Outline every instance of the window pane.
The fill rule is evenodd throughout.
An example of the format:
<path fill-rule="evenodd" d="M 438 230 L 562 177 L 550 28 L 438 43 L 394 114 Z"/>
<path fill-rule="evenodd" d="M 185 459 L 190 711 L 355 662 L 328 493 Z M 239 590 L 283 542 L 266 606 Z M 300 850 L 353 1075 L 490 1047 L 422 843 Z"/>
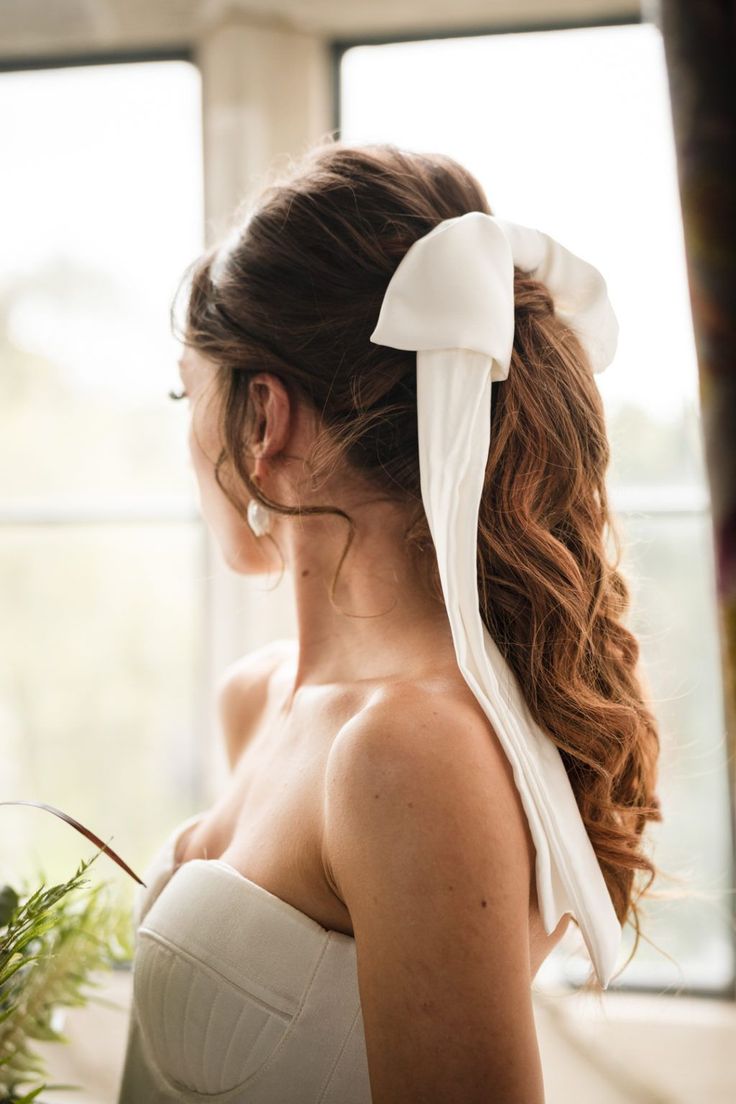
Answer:
<path fill-rule="evenodd" d="M 660 31 L 652 24 L 484 36 L 357 47 L 346 52 L 341 63 L 341 138 L 348 142 L 392 142 L 407 149 L 448 153 L 475 173 L 498 216 L 541 228 L 601 269 L 621 328 L 616 359 L 597 379 L 604 400 L 613 454 L 608 483 L 614 497 L 636 501 L 636 512 L 622 516 L 626 571 L 632 582 L 631 628 L 638 634 L 662 739 L 660 795 L 666 822 L 650 826 L 649 849 L 657 865 L 685 880 L 685 891 L 712 895 L 710 900 L 648 901 L 643 931 L 663 952 L 642 941 L 624 982 L 721 986 L 733 973 L 727 886 L 733 882 L 710 519 L 707 511 L 654 515 L 656 505 L 677 509 L 708 498 L 702 451 L 697 368 L 688 289 L 666 68 Z M 576 941 L 574 937 L 547 961 L 545 972 L 554 975 Z M 678 888 L 662 880 L 654 886 L 659 893 Z M 565 967 L 572 976 L 580 975 L 573 961 Z M 627 927 L 625 950 L 634 938 Z"/>
<path fill-rule="evenodd" d="M 725 722 L 714 595 L 715 589 L 711 519 L 707 514 L 691 516 L 629 519 L 628 528 L 632 545 L 634 630 L 640 638 L 657 714 L 662 726 L 661 797 L 665 821 L 653 827 L 654 861 L 685 880 L 684 889 L 709 897 L 647 903 L 651 924 L 646 933 L 681 964 L 684 976 L 676 974 L 659 952 L 644 943 L 630 977 L 653 975 L 687 985 L 725 985 L 733 971 L 733 944 L 728 935 L 732 862 L 725 740 Z"/>
<path fill-rule="evenodd" d="M 389 141 L 417 150 L 438 150 L 455 157 L 480 179 L 495 215 L 540 228 L 601 269 L 620 324 L 617 358 L 597 379 L 606 403 L 614 452 L 610 485 L 632 481 L 650 484 L 703 482 L 703 465 L 698 430 L 697 368 L 688 291 L 665 61 L 660 33 L 654 25 L 636 25 L 497 35 L 357 47 L 346 51 L 341 64 L 341 138 L 348 142 Z"/>
<path fill-rule="evenodd" d="M 4 154 L 0 181 L 0 355 L 0 500 L 55 497 L 180 496 L 191 503 L 194 497 L 193 476 L 184 460 L 184 415 L 165 395 L 178 384 L 176 361 L 180 347 L 169 332 L 169 305 L 182 271 L 201 248 L 203 227 L 200 80 L 196 67 L 182 60 L 0 74 L 0 145 Z"/>
<path fill-rule="evenodd" d="M 203 530 L 199 522 L 173 524 L 13 527 L 0 529 L 0 576 L 3 580 L 0 623 L 0 771 L 3 799 L 33 799 L 57 806 L 88 825 L 140 874 L 151 853 L 151 841 L 161 838 L 199 802 L 202 702 L 200 697 L 203 627 Z M 51 877 L 66 878 L 93 849 L 76 831 L 46 811 L 23 807 L 1 808 L 0 868 L 25 877 L 40 866 Z M 132 896 L 136 884 L 103 856 L 96 863 L 101 876 L 122 882 Z"/>
<path fill-rule="evenodd" d="M 186 403 L 172 404 L 166 392 L 180 386 L 175 362 L 181 348 L 169 331 L 169 306 L 184 267 L 202 248 L 201 80 L 195 66 L 178 60 L 0 74 L 0 133 L 5 157 L 0 186 L 0 361 L 0 510 L 5 512 L 0 534 L 0 767 L 3 798 L 45 801 L 82 820 L 141 873 L 154 841 L 200 802 L 207 714 L 204 692 L 204 529 L 195 509 L 196 485 L 186 442 Z M 40 866 L 49 880 L 65 878 L 92 849 L 73 829 L 40 809 L 4 807 L 0 812 L 0 861 L 7 876 L 26 878 Z M 132 896 L 136 885 L 103 856 L 96 869 Z M 72 502 L 87 524 L 39 525 L 39 520 L 60 516 Z"/>
<path fill-rule="evenodd" d="M 690 987 L 726 987 L 734 968 L 729 913 L 732 862 L 723 703 L 717 628 L 715 621 L 712 528 L 708 514 L 674 516 L 633 515 L 622 520 L 626 551 L 622 566 L 632 592 L 630 626 L 640 640 L 643 663 L 660 727 L 661 747 L 659 792 L 664 822 L 648 825 L 649 854 L 663 871 L 682 880 L 681 886 L 663 880 L 654 883 L 655 892 L 685 894 L 672 900 L 645 901 L 642 927 L 646 939 L 641 940 L 634 960 L 624 974 L 627 985 L 638 982 Z M 630 952 L 635 934 L 627 929 L 625 951 Z"/>

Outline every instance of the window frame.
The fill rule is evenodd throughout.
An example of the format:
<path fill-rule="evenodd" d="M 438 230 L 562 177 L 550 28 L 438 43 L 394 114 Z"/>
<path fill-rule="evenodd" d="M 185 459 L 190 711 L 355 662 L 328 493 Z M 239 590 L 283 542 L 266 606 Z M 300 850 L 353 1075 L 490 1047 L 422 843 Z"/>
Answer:
<path fill-rule="evenodd" d="M 212 546 L 204 521 L 195 503 L 178 495 L 139 498 L 122 496 L 110 499 L 84 496 L 5 498 L 0 491 L 0 533 L 12 529 L 69 527 L 73 528 L 109 526 L 183 525 L 192 527 L 199 550 L 199 577 L 202 589 L 194 597 L 200 604 L 206 640 L 200 682 L 194 691 L 195 709 L 193 724 L 198 748 L 203 751 L 207 746 L 207 731 L 210 719 L 209 706 L 215 678 L 210 659 L 213 624 L 213 604 L 210 582 L 212 574 Z M 122 65 L 166 61 L 186 61 L 201 73 L 193 48 L 182 46 L 171 48 L 147 48 L 76 54 L 49 55 L 29 58 L 0 58 L 0 74 L 118 64 Z M 132 971 L 132 963 L 119 961 L 111 965 L 112 970 Z M 196 804 L 201 800 L 202 781 L 201 772 L 196 772 L 200 790 L 191 796 Z"/>
<path fill-rule="evenodd" d="M 198 509 L 176 499 L 157 499 L 154 504 L 135 501 L 64 503 L 30 501 L 27 509 L 22 501 L 9 502 L 0 496 L 0 527 L 20 525 L 62 525 L 176 523 L 199 524 L 203 540 L 202 602 L 206 637 L 204 669 L 200 688 L 201 712 L 199 723 L 203 748 L 208 742 L 204 728 L 209 722 L 209 706 L 216 676 L 211 659 L 217 642 L 232 636 L 224 608 L 215 601 L 212 582 L 216 553 Z M 497 23 L 413 32 L 323 37 L 328 54 L 333 133 L 339 140 L 341 131 L 341 64 L 343 55 L 352 47 L 435 40 L 639 24 L 650 22 L 641 12 L 617 16 Z M 0 73 L 7 72 L 173 60 L 188 61 L 201 71 L 195 42 L 177 46 L 153 47 L 20 57 L 0 57 Z M 612 490 L 611 496 L 615 512 L 623 517 L 634 515 L 711 516 L 708 488 L 673 487 L 667 502 L 662 504 L 662 487 L 656 487 L 657 500 L 647 501 L 643 487 L 632 495 Z M 736 971 L 730 982 L 719 988 L 688 986 L 677 988 L 678 995 L 736 1001 Z M 731 885 L 736 884 L 736 812 L 733 793 L 729 790 L 732 856 Z M 661 986 L 628 983 L 622 978 L 608 990 L 633 993 L 661 993 Z M 206 119 L 202 117 L 205 189 L 208 175 Z M 731 938 L 736 962 L 736 922 L 731 923 Z M 732 921 L 736 921 L 736 895 L 731 894 Z M 131 970 L 131 964 L 120 964 L 115 968 Z"/>
<path fill-rule="evenodd" d="M 341 136 L 341 110 L 342 104 L 341 65 L 344 54 L 355 47 L 527 33 L 647 24 L 653 22 L 640 11 L 629 15 L 514 22 L 424 32 L 392 33 L 337 37 L 330 40 L 331 84 L 333 92 L 333 126 L 337 139 Z M 681 518 L 712 517 L 709 486 L 701 487 L 675 484 L 669 487 L 653 486 L 648 496 L 646 486 L 634 488 L 610 488 L 610 500 L 612 508 L 622 521 L 628 517 L 651 518 L 674 516 Z M 729 1002 L 736 1002 L 736 896 L 733 892 L 728 895 L 731 903 L 730 919 L 733 973 L 723 986 L 682 985 L 677 987 L 677 994 L 689 997 L 703 997 Z M 655 983 L 626 981 L 625 975 L 610 985 L 608 991 L 637 994 L 662 994 L 662 985 Z M 731 828 L 731 857 L 730 884 L 736 886 L 736 799 L 729 786 L 729 821 Z M 716 621 L 718 612 L 717 598 L 714 592 Z M 580 988 L 575 982 L 569 981 L 572 988 Z"/>

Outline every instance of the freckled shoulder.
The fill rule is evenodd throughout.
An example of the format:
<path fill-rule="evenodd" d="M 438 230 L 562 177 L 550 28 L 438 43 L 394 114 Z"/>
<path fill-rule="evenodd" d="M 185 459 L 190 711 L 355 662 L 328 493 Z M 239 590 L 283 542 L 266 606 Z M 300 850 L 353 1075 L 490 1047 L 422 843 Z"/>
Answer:
<path fill-rule="evenodd" d="M 372 1089 L 377 1099 L 478 1100 L 491 1084 L 496 1100 L 542 1104 L 543 1090 L 532 1008 L 529 950 L 530 859 L 525 819 L 506 757 L 486 717 L 464 695 L 428 695 L 419 688 L 381 695 L 342 730 L 331 749 L 325 781 L 325 846 L 335 884 L 350 913 L 356 942 L 359 984 Z"/>
<path fill-rule="evenodd" d="M 251 736 L 266 704 L 269 680 L 276 670 L 295 655 L 297 641 L 288 637 L 270 642 L 228 664 L 219 677 L 216 687 L 217 710 L 230 769 L 234 766 Z"/>
<path fill-rule="evenodd" d="M 325 843 L 339 849 L 341 836 L 339 817 L 349 787 L 397 780 L 405 773 L 407 780 L 418 778 L 429 790 L 436 785 L 438 801 L 448 800 L 447 788 L 452 777 L 469 788 L 473 775 L 479 773 L 482 789 L 506 828 L 506 844 L 516 849 L 519 869 L 527 868 L 530 883 L 536 853 L 527 820 L 508 758 L 491 724 L 469 688 L 449 688 L 445 682 L 396 683 L 373 695 L 365 707 L 340 730 L 331 750 L 325 775 Z M 456 813 L 471 812 L 461 799 Z M 372 799 L 380 803 L 381 785 L 377 786 Z"/>

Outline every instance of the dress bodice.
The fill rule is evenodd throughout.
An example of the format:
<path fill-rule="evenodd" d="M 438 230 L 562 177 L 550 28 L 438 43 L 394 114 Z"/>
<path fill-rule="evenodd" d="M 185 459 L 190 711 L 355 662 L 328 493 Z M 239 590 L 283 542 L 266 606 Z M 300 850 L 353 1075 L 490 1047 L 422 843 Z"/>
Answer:
<path fill-rule="evenodd" d="M 133 962 L 133 993 L 126 1051 L 117 1104 L 168 1104 L 172 1102 L 246 1104 L 370 1104 L 371 1097 L 358 985 L 355 940 L 345 933 L 325 929 L 312 918 L 250 880 L 221 859 L 194 859 L 174 866 L 177 842 L 188 827 L 206 814 L 201 811 L 175 828 L 146 870 L 134 901 L 135 950 Z"/>

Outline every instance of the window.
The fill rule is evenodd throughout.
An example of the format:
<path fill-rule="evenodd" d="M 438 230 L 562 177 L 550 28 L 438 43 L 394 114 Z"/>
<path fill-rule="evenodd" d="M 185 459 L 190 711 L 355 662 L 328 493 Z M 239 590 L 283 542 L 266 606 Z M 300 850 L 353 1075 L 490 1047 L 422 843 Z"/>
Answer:
<path fill-rule="evenodd" d="M 494 214 L 543 229 L 602 269 L 621 327 L 617 358 L 598 379 L 606 407 L 613 455 L 608 484 L 627 548 L 623 566 L 634 590 L 630 626 L 637 633 L 663 741 L 660 792 L 665 823 L 650 826 L 649 850 L 658 866 L 686 880 L 689 898 L 646 903 L 643 942 L 618 985 L 726 993 L 734 975 L 728 890 L 733 881 L 710 513 L 700 433 L 697 366 L 690 310 L 665 60 L 659 30 L 649 24 L 633 24 L 346 47 L 340 58 L 341 138 L 350 142 L 390 141 L 410 149 L 445 151 L 469 167 L 482 182 Z M 585 965 L 564 943 L 538 975 L 582 980 Z M 635 934 L 626 926 L 623 953 L 629 954 Z M 658 892 L 672 889 L 663 879 L 654 885 Z"/>
<path fill-rule="evenodd" d="M 180 347 L 169 331 L 169 306 L 183 269 L 202 248 L 203 214 L 199 71 L 185 60 L 9 72 L 0 75 L 0 137 L 4 167 L 0 182 L 0 360 L 0 574 L 2 581 L 0 649 L 0 773 L 3 799 L 37 799 L 61 808 L 89 826 L 141 874 L 155 841 L 196 804 L 206 695 L 203 686 L 204 537 L 187 450 L 185 405 L 170 402 L 167 390 L 179 387 L 176 364 Z M 34 865 L 49 880 L 66 879 L 89 849 L 78 834 L 41 809 L 3 807 L 0 858 L 4 870 L 26 879 Z M 118 868 L 98 859 L 101 876 L 114 878 Z M 136 884 L 120 875 L 131 900 Z"/>

